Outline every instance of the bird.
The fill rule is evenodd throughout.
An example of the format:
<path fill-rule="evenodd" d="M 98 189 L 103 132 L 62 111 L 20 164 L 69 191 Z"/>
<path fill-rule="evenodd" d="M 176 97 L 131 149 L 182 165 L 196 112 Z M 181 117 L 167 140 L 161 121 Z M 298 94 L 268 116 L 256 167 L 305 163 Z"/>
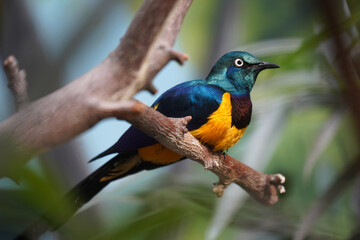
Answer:
<path fill-rule="evenodd" d="M 168 117 L 179 118 L 187 116 L 193 117 L 186 126 L 190 133 L 203 144 L 207 145 L 213 151 L 222 152 L 232 147 L 243 135 L 251 120 L 252 108 L 250 93 L 260 72 L 266 69 L 279 68 L 277 64 L 262 61 L 246 51 L 231 51 L 219 58 L 206 78 L 184 82 L 173 87 L 165 92 L 152 104 L 152 108 Z M 111 154 L 117 154 L 68 192 L 67 197 L 73 203 L 73 208 L 69 215 L 58 221 L 55 228 L 61 225 L 83 205 L 89 201 L 111 182 L 139 172 L 143 170 L 150 170 L 170 165 L 185 158 L 177 153 L 165 147 L 151 137 L 132 126 L 119 138 L 115 144 L 94 158 L 90 162 Z"/>

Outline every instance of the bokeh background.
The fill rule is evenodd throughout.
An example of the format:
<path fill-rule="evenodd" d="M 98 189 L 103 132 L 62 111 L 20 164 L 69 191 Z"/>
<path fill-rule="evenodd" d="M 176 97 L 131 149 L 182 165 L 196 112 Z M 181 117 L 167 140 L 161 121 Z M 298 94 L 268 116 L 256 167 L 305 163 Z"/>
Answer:
<path fill-rule="evenodd" d="M 264 206 L 252 199 L 240 187 L 231 185 L 222 198 L 218 199 L 211 191 L 213 182 L 217 181 L 216 176 L 197 163 L 189 160 L 161 169 L 141 173 L 113 183 L 82 208 L 80 212 L 56 232 L 44 234 L 41 239 L 227 239 L 302 239 L 306 235 L 311 239 L 360 239 L 360 214 L 359 133 L 360 122 L 354 121 L 355 112 L 348 104 L 355 100 L 349 97 L 348 75 L 344 74 L 343 55 L 351 59 L 351 77 L 359 83 L 360 56 L 359 51 L 360 2 L 355 0 L 322 1 L 298 0 L 287 1 L 204 0 L 195 0 L 186 16 L 174 49 L 188 53 L 190 59 L 183 67 L 171 62 L 153 81 L 160 93 L 154 95 L 141 91 L 135 97 L 149 105 L 165 90 L 181 82 L 205 77 L 216 60 L 223 54 L 231 50 L 245 50 L 264 60 L 279 64 L 282 68 L 261 73 L 252 92 L 254 110 L 251 124 L 243 138 L 229 151 L 230 155 L 256 169 L 268 173 L 282 173 L 287 177 L 286 192 L 275 206 Z M 0 4 L 0 54 L 2 59 L 13 53 L 27 72 L 30 98 L 35 100 L 53 91 L 86 72 L 103 60 L 117 45 L 142 2 L 138 0 L 26 0 L 2 0 Z M 28 225 L 68 189 L 106 161 L 106 157 L 88 165 L 87 161 L 114 143 L 129 126 L 126 122 L 108 118 L 75 139 L 30 161 L 24 170 L 19 184 L 7 178 L 0 179 L 0 239 L 10 239 Z M 15 111 L 13 100 L 6 86 L 6 76 L 0 71 L 0 120 L 4 120 Z M 332 34 L 337 31 L 342 33 L 342 42 L 338 43 Z M 338 51 L 341 44 L 343 51 Z"/>

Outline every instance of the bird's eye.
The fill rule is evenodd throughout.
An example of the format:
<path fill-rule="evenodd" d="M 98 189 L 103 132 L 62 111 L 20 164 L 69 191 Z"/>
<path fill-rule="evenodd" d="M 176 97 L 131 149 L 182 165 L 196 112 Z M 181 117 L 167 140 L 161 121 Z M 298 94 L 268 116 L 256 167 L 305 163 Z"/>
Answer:
<path fill-rule="evenodd" d="M 245 64 L 244 63 L 242 59 L 239 58 L 234 61 L 234 65 L 237 67 L 241 67 Z"/>

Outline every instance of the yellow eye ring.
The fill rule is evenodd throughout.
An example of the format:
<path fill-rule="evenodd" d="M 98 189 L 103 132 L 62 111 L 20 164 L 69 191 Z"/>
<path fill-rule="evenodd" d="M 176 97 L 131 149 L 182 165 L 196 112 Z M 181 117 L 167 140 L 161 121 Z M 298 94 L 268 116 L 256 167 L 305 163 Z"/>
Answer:
<path fill-rule="evenodd" d="M 245 64 L 244 63 L 242 59 L 239 58 L 234 61 L 234 65 L 237 67 L 241 67 Z"/>

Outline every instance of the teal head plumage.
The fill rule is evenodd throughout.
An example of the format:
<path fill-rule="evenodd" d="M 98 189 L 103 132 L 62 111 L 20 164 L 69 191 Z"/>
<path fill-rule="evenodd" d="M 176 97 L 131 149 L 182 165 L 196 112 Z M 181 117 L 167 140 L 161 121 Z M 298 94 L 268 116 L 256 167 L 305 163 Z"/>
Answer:
<path fill-rule="evenodd" d="M 194 137 L 214 151 L 223 151 L 233 146 L 243 135 L 251 120 L 252 108 L 250 93 L 258 74 L 264 69 L 280 67 L 278 65 L 261 61 L 247 52 L 235 51 L 226 54 L 217 61 L 206 78 L 184 82 L 164 92 L 152 105 L 153 109 L 169 117 L 177 118 L 188 116 L 192 117 L 191 121 L 187 124 L 187 128 Z M 184 157 L 162 145 L 155 139 L 147 135 L 134 127 L 130 127 L 119 139 L 114 145 L 93 159 L 97 159 L 109 154 L 118 154 L 110 160 L 75 187 L 72 191 L 80 195 L 84 198 L 82 202 L 88 201 L 112 181 L 116 180 L 143 170 L 149 170 L 165 166 L 184 159 Z"/>
<path fill-rule="evenodd" d="M 252 108 L 250 93 L 258 75 L 263 70 L 269 68 L 278 68 L 278 65 L 261 61 L 247 52 L 235 51 L 226 54 L 217 61 L 206 78 L 184 82 L 164 92 L 152 105 L 153 109 L 169 117 L 177 118 L 191 116 L 191 120 L 186 126 L 189 132 L 199 141 L 211 149 L 220 153 L 231 147 L 241 139 L 251 120 Z M 151 170 L 172 164 L 185 158 L 181 155 L 164 146 L 155 139 L 132 126 L 124 133 L 114 145 L 93 159 L 94 160 L 110 154 L 116 154 L 115 156 L 87 177 L 71 190 L 66 196 L 67 201 L 73 201 L 72 210 L 55 225 L 59 226 L 69 218 L 75 211 L 92 198 L 112 181 L 134 174 L 143 170 Z M 173 125 L 166 128 L 172 131 Z"/>
<path fill-rule="evenodd" d="M 232 51 L 222 56 L 214 65 L 206 79 L 210 84 L 218 85 L 229 92 L 237 92 L 242 93 L 251 91 L 258 75 L 262 70 L 270 68 L 278 68 L 279 66 L 275 64 L 261 61 L 257 58 L 249 53 L 242 51 Z"/>
<path fill-rule="evenodd" d="M 252 105 L 250 97 L 250 93 L 258 75 L 263 70 L 269 68 L 278 68 L 279 66 L 275 64 L 262 61 L 249 53 L 242 51 L 233 51 L 225 54 L 217 61 L 206 78 L 184 82 L 166 91 L 153 103 L 152 107 L 163 114 L 169 117 L 176 117 L 193 116 L 187 127 L 189 131 L 195 130 L 200 128 L 208 122 L 221 107 L 227 105 L 226 109 L 231 112 L 223 113 L 217 115 L 221 118 L 227 118 L 229 113 L 231 118 L 231 123 L 228 127 L 236 126 L 236 128 L 241 129 L 246 128 L 251 119 Z M 131 127 L 114 145 L 107 150 L 96 157 L 95 159 L 113 153 L 132 151 L 139 151 L 139 149 L 156 144 L 156 140 Z M 202 141 L 208 145 L 214 145 L 210 142 Z M 225 122 L 220 119 L 219 122 Z M 221 136 L 220 138 L 215 140 L 221 140 Z"/>

